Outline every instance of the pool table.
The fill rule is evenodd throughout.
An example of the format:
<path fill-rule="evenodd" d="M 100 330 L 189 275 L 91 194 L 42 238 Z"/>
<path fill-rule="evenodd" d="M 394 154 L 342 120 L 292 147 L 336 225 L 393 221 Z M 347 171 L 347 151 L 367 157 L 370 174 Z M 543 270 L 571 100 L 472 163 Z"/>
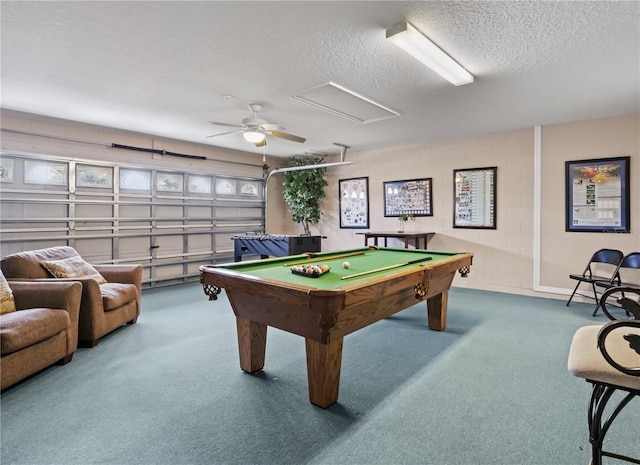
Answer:
<path fill-rule="evenodd" d="M 457 270 L 464 277 L 469 273 L 473 255 L 469 253 L 449 253 L 410 249 L 373 247 L 290 256 L 200 267 L 200 279 L 205 293 L 213 301 L 224 288 L 236 317 L 241 369 L 252 374 L 264 368 L 267 325 L 305 337 L 308 381 L 310 402 L 324 409 L 336 402 L 338 397 L 343 341 L 344 336 L 361 329 L 423 300 L 427 300 L 427 319 L 430 330 L 445 330 L 448 292 Z M 291 269 L 298 269 L 303 265 L 327 265 L 331 271 L 319 276 L 294 274 Z M 349 262 L 349 268 L 342 267 L 345 261 Z"/>

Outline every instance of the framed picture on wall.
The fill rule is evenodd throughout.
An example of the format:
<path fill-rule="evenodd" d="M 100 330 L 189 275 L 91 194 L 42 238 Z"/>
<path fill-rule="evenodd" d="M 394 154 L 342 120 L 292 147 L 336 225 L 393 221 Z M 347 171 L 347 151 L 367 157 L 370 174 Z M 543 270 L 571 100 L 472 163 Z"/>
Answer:
<path fill-rule="evenodd" d="M 485 168 L 461 169 L 453 171 L 454 181 L 454 201 L 453 228 L 496 229 L 496 203 L 497 167 L 487 167 Z"/>
<path fill-rule="evenodd" d="M 340 228 L 357 228 L 364 229 L 369 228 L 369 200 L 368 177 L 362 177 L 360 178 L 355 178 L 339 180 L 339 201 L 340 223 Z"/>
<path fill-rule="evenodd" d="M 383 182 L 384 200 L 384 217 L 398 217 L 401 215 L 410 215 L 414 217 L 421 216 L 433 216 L 432 185 L 432 178 L 418 179 Z"/>
<path fill-rule="evenodd" d="M 622 157 L 569 161 L 565 162 L 565 169 L 566 231 L 573 232 L 611 232 L 630 233 L 630 156 Z"/>

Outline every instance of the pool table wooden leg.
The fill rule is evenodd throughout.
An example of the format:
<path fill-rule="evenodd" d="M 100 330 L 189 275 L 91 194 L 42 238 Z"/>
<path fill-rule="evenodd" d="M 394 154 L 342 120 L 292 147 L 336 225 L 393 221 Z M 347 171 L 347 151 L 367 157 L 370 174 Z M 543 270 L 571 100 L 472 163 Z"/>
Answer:
<path fill-rule="evenodd" d="M 448 290 L 446 290 L 441 293 L 427 299 L 427 307 L 428 325 L 431 330 L 442 331 L 445 329 L 446 325 L 448 294 Z"/>
<path fill-rule="evenodd" d="M 322 408 L 326 408 L 336 402 L 338 398 L 343 341 L 343 337 L 325 344 L 309 339 L 305 339 L 306 343 L 306 348 L 308 379 L 309 396 L 312 403 Z"/>
<path fill-rule="evenodd" d="M 241 369 L 247 372 L 252 373 L 259 371 L 264 367 L 266 344 L 267 326 L 263 324 L 241 317 L 236 317 L 239 352 Z"/>

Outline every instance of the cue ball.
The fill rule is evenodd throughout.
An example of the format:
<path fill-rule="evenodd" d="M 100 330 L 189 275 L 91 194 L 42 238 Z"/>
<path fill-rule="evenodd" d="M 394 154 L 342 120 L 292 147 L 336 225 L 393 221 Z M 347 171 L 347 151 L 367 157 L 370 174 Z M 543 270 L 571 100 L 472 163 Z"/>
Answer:
<path fill-rule="evenodd" d="M 348 269 L 350 267 L 350 263 L 348 261 L 344 261 L 342 265 L 344 267 L 342 268 Z"/>

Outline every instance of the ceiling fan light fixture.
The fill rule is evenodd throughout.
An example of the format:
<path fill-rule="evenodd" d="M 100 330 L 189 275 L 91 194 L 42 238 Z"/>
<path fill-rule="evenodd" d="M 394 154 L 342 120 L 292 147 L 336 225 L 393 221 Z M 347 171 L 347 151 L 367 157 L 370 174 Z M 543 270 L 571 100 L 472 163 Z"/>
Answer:
<path fill-rule="evenodd" d="M 386 38 L 456 86 L 472 83 L 475 77 L 470 73 L 439 47 L 407 21 L 401 23 L 386 29 Z"/>
<path fill-rule="evenodd" d="M 243 134 L 244 139 L 249 142 L 254 143 L 259 143 L 264 141 L 266 137 L 265 134 L 259 131 L 251 130 L 247 131 L 246 130 Z"/>

